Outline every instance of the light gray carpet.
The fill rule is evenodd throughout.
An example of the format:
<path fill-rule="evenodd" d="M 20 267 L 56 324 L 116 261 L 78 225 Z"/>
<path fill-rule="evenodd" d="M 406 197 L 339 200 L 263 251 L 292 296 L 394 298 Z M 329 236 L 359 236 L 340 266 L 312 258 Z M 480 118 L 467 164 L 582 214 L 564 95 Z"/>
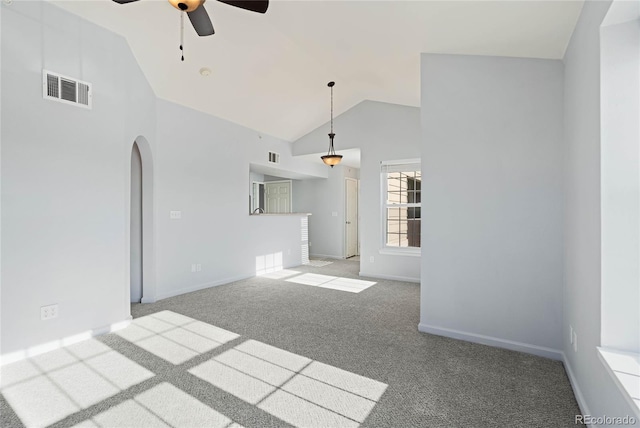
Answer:
<path fill-rule="evenodd" d="M 310 266 L 315 267 L 323 267 L 329 265 L 333 263 L 332 261 L 322 260 L 310 259 L 308 263 L 306 263 L 304 264 Z"/>
<path fill-rule="evenodd" d="M 313 360 L 387 384 L 386 390 L 362 425 L 370 427 L 467 427 L 471 426 L 518 427 L 544 426 L 553 427 L 574 426 L 574 416 L 580 412 L 561 362 L 510 351 L 419 333 L 419 284 L 372 279 L 378 283 L 358 293 L 353 293 L 293 283 L 280 279 L 257 277 L 164 300 L 154 304 L 131 306 L 134 319 L 167 309 L 236 333 L 241 336 L 176 366 L 114 334 L 102 336 L 98 340 L 152 372 L 155 376 L 57 422 L 54 427 L 69 427 L 91 418 L 110 408 L 165 382 L 178 388 L 244 427 L 285 427 L 290 425 L 269 413 L 185 372 L 248 340 L 256 340 Z M 332 265 L 321 268 L 302 266 L 291 270 L 358 279 L 359 263 L 336 260 Z M 24 426 L 4 398 L 0 397 L 0 423 L 3 428 Z"/>

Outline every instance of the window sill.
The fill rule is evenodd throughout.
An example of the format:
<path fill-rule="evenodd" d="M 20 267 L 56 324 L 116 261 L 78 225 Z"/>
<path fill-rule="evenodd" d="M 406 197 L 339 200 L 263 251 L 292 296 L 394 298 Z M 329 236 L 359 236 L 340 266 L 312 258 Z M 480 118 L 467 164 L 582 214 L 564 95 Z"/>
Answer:
<path fill-rule="evenodd" d="M 408 256 L 421 257 L 421 249 L 394 248 L 390 247 L 384 247 L 379 250 L 379 254 L 389 255 L 402 256 Z"/>
<path fill-rule="evenodd" d="M 598 347 L 598 356 L 612 378 L 633 409 L 637 418 L 640 418 L 640 354 L 615 350 L 607 348 Z"/>

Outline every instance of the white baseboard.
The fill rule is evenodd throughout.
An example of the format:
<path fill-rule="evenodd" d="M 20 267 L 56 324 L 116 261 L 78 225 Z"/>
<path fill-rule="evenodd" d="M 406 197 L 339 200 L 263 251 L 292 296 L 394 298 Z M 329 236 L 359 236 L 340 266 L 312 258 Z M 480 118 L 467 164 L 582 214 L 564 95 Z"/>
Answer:
<path fill-rule="evenodd" d="M 164 299 L 204 289 L 227 284 L 237 281 L 255 277 L 256 276 L 255 272 L 251 273 L 247 273 L 210 282 L 175 289 L 162 293 L 157 294 L 155 299 L 149 298 L 143 298 L 141 303 L 153 303 L 158 301 Z M 288 269 L 292 267 L 300 266 L 301 262 L 296 262 L 296 264 L 288 264 L 283 267 L 284 269 Z"/>
<path fill-rule="evenodd" d="M 9 353 L 0 355 L 0 366 L 18 361 L 51 351 L 62 347 L 67 346 L 98 336 L 120 330 L 128 326 L 133 319 L 130 315 L 122 321 L 90 330 L 86 332 L 70 336 L 53 341 L 30 347 L 24 350 Z"/>
<path fill-rule="evenodd" d="M 421 332 L 433 334 L 467 341 L 516 351 L 527 353 L 556 360 L 563 361 L 564 356 L 562 351 L 550 348 L 513 341 L 472 333 L 440 327 L 432 326 L 426 324 L 420 323 L 417 329 Z"/>
<path fill-rule="evenodd" d="M 386 275 L 366 273 L 367 272 L 360 271 L 359 276 L 374 278 L 378 278 L 383 279 L 399 281 L 405 282 L 420 283 L 420 278 L 407 277 L 391 275 Z"/>
<path fill-rule="evenodd" d="M 252 277 L 256 275 L 248 275 L 240 275 L 211 282 L 180 288 L 168 291 L 169 292 L 159 293 L 156 297 L 156 301 L 180 295 L 204 289 L 226 284 L 233 282 L 243 280 Z"/>
<path fill-rule="evenodd" d="M 582 415 L 590 415 L 592 414 L 589 409 L 572 369 L 567 357 L 562 351 L 562 360 L 565 370 L 567 374 L 572 388 Z"/>

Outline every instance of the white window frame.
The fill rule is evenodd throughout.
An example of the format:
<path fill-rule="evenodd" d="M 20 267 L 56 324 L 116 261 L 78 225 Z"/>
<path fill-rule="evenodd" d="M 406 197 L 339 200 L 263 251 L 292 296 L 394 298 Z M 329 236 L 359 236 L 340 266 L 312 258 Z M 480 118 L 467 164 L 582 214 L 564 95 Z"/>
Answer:
<path fill-rule="evenodd" d="M 390 167 L 395 168 L 402 166 L 407 166 L 406 171 L 421 171 L 421 159 L 415 158 L 413 159 L 408 159 L 389 161 L 381 161 L 380 166 L 380 211 L 381 215 L 380 254 L 398 255 L 417 256 L 421 256 L 421 247 L 400 247 L 387 245 L 387 229 L 388 225 L 387 210 L 391 205 L 387 204 L 387 192 L 388 188 L 387 177 Z M 421 203 L 394 204 L 393 206 L 422 207 Z"/>

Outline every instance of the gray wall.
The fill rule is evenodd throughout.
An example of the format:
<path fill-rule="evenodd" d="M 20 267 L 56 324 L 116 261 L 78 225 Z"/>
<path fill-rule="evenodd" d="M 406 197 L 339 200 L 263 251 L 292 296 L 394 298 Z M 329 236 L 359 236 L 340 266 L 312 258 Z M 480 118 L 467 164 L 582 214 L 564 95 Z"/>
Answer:
<path fill-rule="evenodd" d="M 360 148 L 361 152 L 359 205 L 360 221 L 359 227 L 361 247 L 360 275 L 405 280 L 420 282 L 420 258 L 415 256 L 381 254 L 382 240 L 380 178 L 380 161 L 420 158 L 420 108 L 371 101 L 363 101 L 334 119 L 335 141 L 337 153 L 342 149 Z M 328 125 L 323 125 L 293 143 L 293 155 L 318 154 L 326 153 L 327 135 Z M 311 251 L 317 251 L 313 245 Z"/>
<path fill-rule="evenodd" d="M 597 356 L 596 347 L 601 345 L 601 196 L 601 163 L 600 90 L 600 25 L 611 3 L 607 1 L 586 1 L 564 58 L 565 66 L 565 140 L 564 163 L 566 196 L 564 204 L 565 252 L 564 320 L 562 328 L 565 338 L 563 345 L 566 366 L 582 411 L 592 415 L 633 415 L 632 411 L 615 385 Z M 578 351 L 574 352 L 569 342 L 569 325 L 573 326 L 578 336 Z"/>
<path fill-rule="evenodd" d="M 601 158 L 602 208 L 602 346 L 633 352 L 640 353 L 640 161 L 640 83 L 640 22 L 637 18 L 631 21 L 603 27 L 601 31 Z"/>
<path fill-rule="evenodd" d="M 249 164 L 268 167 L 267 151 L 280 152 L 280 168 L 298 176 L 327 177 L 325 168 L 291 157 L 291 144 L 216 118 L 156 99 L 124 39 L 46 2 L 14 2 L 10 7 L 1 3 L 2 177 L 2 294 L 0 348 L 4 363 L 47 348 L 40 345 L 59 346 L 61 339 L 88 332 L 101 332 L 113 324 L 130 319 L 129 292 L 130 271 L 129 236 L 131 148 L 135 139 L 147 140 L 142 158 L 153 162 L 155 234 L 155 247 L 142 253 L 155 255 L 155 267 L 145 279 L 144 300 L 154 300 L 254 275 L 261 257 L 280 253 L 283 267 L 301 264 L 301 217 L 249 217 L 248 212 Z M 93 110 L 88 110 L 42 99 L 42 72 L 43 68 L 93 83 Z M 59 318 L 40 321 L 40 306 L 59 304 Z M 182 211 L 182 220 L 169 220 L 169 211 Z M 202 271 L 191 273 L 192 263 L 201 264 Z"/>
<path fill-rule="evenodd" d="M 124 39 L 45 2 L 15 2 L 10 6 L 2 5 L 2 75 L 2 263 L 1 354 L 20 352 L 28 347 L 109 325 L 129 318 L 129 180 L 131 145 L 139 134 L 153 142 L 155 135 L 155 97 L 139 68 Z M 42 68 L 93 83 L 93 109 L 89 110 L 42 99 Z M 59 304 L 59 318 L 44 322 L 40 320 L 40 306 Z"/>
<path fill-rule="evenodd" d="M 294 180 L 293 185 L 293 211 L 312 213 L 309 222 L 310 255 L 318 257 L 345 258 L 345 241 L 345 178 L 359 178 L 359 169 L 341 165 L 337 165 L 333 168 L 326 167 L 329 175 L 328 179 L 310 180 Z"/>
<path fill-rule="evenodd" d="M 555 358 L 561 358 L 562 338 L 562 235 L 562 170 L 563 66 L 561 61 L 529 59 L 423 54 L 421 74 L 423 140 L 422 145 L 423 201 L 421 313 L 420 330 L 524 351 Z"/>
<path fill-rule="evenodd" d="M 256 275 L 256 258 L 269 254 L 282 253 L 284 267 L 299 265 L 301 261 L 301 226 L 299 217 L 248 216 L 248 191 L 250 178 L 250 164 L 266 163 L 268 150 L 280 153 L 280 167 L 320 176 L 327 172 L 320 166 L 291 158 L 291 144 L 265 135 L 259 137 L 257 132 L 218 118 L 159 99 L 157 103 L 156 206 L 157 218 L 157 298 L 162 298 Z M 181 211 L 181 220 L 170 220 L 169 211 Z M 201 271 L 191 272 L 191 264 L 201 264 Z"/>

